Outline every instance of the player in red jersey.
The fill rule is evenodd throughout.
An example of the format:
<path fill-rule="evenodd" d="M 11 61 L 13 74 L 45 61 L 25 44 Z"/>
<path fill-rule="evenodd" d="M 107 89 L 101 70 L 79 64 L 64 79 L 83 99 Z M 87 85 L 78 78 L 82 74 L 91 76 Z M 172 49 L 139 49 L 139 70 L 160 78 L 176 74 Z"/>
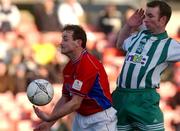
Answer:
<path fill-rule="evenodd" d="M 116 114 L 116 110 L 112 106 L 112 102 L 107 75 L 103 66 L 98 60 L 97 58 L 87 52 L 86 47 L 86 42 L 87 40 L 85 31 L 79 26 L 75 25 L 68 25 L 64 27 L 62 35 L 61 53 L 69 57 L 70 60 L 65 67 L 63 72 L 64 80 L 62 92 L 62 96 L 54 108 L 51 114 L 49 115 L 42 111 L 38 108 L 34 106 L 34 111 L 39 118 L 44 121 L 33 130 L 38 131 L 43 131 L 51 128 L 51 127 L 56 121 L 64 116 L 73 112 L 77 112 L 73 122 L 72 130 L 75 131 L 116 131 L 116 125 L 117 121 Z"/>

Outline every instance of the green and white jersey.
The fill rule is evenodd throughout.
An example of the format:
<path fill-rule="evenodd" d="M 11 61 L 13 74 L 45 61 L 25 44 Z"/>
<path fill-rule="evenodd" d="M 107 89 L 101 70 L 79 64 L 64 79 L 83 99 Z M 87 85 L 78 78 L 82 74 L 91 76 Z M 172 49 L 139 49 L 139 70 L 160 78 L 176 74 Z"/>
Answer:
<path fill-rule="evenodd" d="M 151 88 L 155 88 L 159 87 L 160 80 L 160 76 L 161 74 L 167 67 L 169 63 L 177 61 L 180 61 L 180 43 L 168 37 L 167 33 L 165 32 L 157 35 L 153 35 L 151 34 L 146 30 L 142 31 L 137 34 L 131 36 L 125 40 L 122 48 L 127 52 L 122 70 L 117 80 L 117 83 L 118 87 L 123 88 L 136 89 Z"/>

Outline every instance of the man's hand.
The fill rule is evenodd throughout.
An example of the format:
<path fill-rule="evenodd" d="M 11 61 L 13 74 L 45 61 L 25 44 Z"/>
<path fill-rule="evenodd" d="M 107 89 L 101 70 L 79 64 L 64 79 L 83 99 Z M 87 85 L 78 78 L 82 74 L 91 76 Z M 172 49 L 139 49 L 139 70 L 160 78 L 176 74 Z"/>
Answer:
<path fill-rule="evenodd" d="M 127 20 L 127 24 L 129 27 L 133 27 L 134 28 L 139 27 L 143 22 L 144 17 L 145 19 L 144 10 L 142 8 L 137 10 L 136 10 L 134 14 Z"/>
<path fill-rule="evenodd" d="M 47 122 L 43 122 L 41 123 L 32 130 L 34 131 L 50 131 L 52 124 Z"/>
<path fill-rule="evenodd" d="M 38 107 L 33 106 L 34 111 L 37 116 L 42 120 L 48 122 L 50 121 L 50 117 L 48 116 L 49 115 L 39 109 Z"/>

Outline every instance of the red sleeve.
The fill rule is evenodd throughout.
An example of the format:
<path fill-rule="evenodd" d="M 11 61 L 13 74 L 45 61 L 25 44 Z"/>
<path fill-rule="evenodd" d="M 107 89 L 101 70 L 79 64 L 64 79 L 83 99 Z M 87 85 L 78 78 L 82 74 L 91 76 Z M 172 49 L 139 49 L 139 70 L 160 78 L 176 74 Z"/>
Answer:
<path fill-rule="evenodd" d="M 66 95 L 64 96 L 69 96 L 69 94 L 68 85 L 67 85 L 63 83 L 62 92 L 62 94 Z"/>
<path fill-rule="evenodd" d="M 74 81 L 71 90 L 72 88 L 71 92 L 74 94 L 75 92 L 75 94 L 84 96 L 87 95 L 92 88 L 96 78 L 98 74 L 98 71 L 93 64 L 89 62 L 84 60 L 85 61 L 81 62 L 78 68 L 76 73 L 76 77 Z"/>

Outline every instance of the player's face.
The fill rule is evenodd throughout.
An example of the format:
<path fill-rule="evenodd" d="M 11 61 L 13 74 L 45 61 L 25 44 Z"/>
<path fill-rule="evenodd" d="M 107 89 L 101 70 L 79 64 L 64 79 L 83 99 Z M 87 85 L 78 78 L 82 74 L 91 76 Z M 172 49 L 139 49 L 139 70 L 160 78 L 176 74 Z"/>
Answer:
<path fill-rule="evenodd" d="M 74 52 L 76 45 L 75 47 L 76 43 L 76 40 L 73 40 L 72 34 L 73 36 L 73 31 L 64 31 L 62 34 L 62 40 L 60 45 L 61 47 L 61 53 L 67 55 L 73 53 L 73 50 Z"/>
<path fill-rule="evenodd" d="M 164 26 L 162 22 L 162 18 L 160 18 L 160 17 L 159 13 L 160 15 L 159 7 L 149 7 L 146 9 L 144 22 L 147 29 L 148 29 L 153 33 L 155 33 L 159 31 L 157 30 L 161 30 L 163 26 Z"/>

